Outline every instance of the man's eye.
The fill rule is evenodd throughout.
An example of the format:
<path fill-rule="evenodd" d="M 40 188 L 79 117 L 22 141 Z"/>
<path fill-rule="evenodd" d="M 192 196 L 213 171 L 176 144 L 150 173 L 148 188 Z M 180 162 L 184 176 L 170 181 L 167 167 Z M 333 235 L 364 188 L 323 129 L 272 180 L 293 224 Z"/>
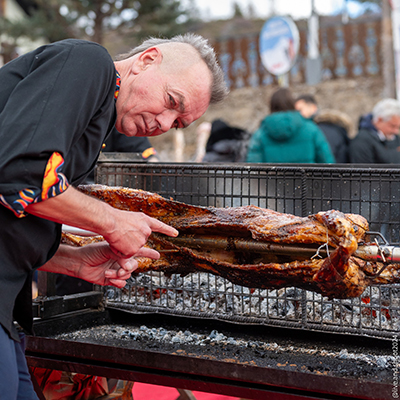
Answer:
<path fill-rule="evenodd" d="M 169 94 L 169 98 L 171 106 L 174 107 L 176 106 L 176 102 L 174 98 L 170 95 Z"/>

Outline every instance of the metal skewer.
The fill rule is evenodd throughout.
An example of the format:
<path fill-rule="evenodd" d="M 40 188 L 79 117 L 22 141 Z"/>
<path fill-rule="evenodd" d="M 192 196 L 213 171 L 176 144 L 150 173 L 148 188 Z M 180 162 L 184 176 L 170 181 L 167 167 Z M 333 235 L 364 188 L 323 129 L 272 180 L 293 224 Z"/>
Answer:
<path fill-rule="evenodd" d="M 174 238 L 168 238 L 169 241 L 178 246 L 191 248 L 200 250 L 209 249 L 218 249 L 226 251 L 235 251 L 276 254 L 311 258 L 317 254 L 321 257 L 327 257 L 329 252 L 334 250 L 333 248 L 327 249 L 327 246 L 322 246 L 318 248 L 312 245 L 304 244 L 282 244 L 266 242 L 259 242 L 251 239 L 232 237 L 219 237 L 203 235 L 189 235 L 187 236 L 181 236 Z M 376 239 L 375 244 L 360 245 L 353 255 L 366 261 L 379 262 L 387 264 L 394 263 L 400 263 L 400 247 L 390 246 L 381 234 L 376 232 L 368 232 L 369 235 L 376 235 L 381 237 L 385 243 L 381 246 Z"/>

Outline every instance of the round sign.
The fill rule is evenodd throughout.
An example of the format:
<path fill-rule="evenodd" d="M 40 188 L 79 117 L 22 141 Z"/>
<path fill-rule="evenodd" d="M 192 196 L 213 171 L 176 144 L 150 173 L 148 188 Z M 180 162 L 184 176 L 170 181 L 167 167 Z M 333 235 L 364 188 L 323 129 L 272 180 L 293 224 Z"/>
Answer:
<path fill-rule="evenodd" d="M 271 74 L 278 75 L 282 75 L 290 71 L 295 63 L 299 48 L 299 31 L 292 19 L 285 17 L 274 17 L 266 21 L 261 31 L 259 42 L 260 54 L 263 65 Z"/>

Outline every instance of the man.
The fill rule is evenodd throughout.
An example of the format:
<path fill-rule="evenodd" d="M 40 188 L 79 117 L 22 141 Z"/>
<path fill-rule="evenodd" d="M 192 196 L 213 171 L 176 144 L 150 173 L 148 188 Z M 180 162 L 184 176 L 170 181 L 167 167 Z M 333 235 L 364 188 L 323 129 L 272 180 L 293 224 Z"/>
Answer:
<path fill-rule="evenodd" d="M 215 53 L 203 38 L 193 35 L 183 35 L 168 40 L 151 39 L 113 62 L 106 50 L 95 43 L 77 40 L 67 40 L 41 47 L 10 62 L 0 69 L 0 255 L 0 392 L 2 397 L 9 399 L 38 399 L 33 390 L 14 320 L 26 331 L 31 332 L 31 278 L 36 269 L 67 274 L 97 284 L 123 287 L 137 264 L 133 256 L 141 256 L 158 259 L 158 251 L 143 247 L 152 231 L 176 237 L 178 231 L 144 214 L 118 210 L 73 188 L 83 181 L 94 166 L 103 143 L 114 127 L 125 136 L 152 136 L 161 134 L 173 127 L 184 128 L 202 115 L 210 103 L 222 100 L 227 92 L 222 72 L 216 61 Z M 59 245 L 62 223 L 95 232 L 105 238 L 107 244 L 100 244 L 78 249 Z"/>
<path fill-rule="evenodd" d="M 318 111 L 318 106 L 316 100 L 314 96 L 307 94 L 305 94 L 298 97 L 297 98 L 295 102 L 295 109 L 301 113 L 303 117 L 309 119 L 313 119 L 316 115 Z"/>
<path fill-rule="evenodd" d="M 318 126 L 324 134 L 331 148 L 333 154 L 337 163 L 349 163 L 349 132 L 351 128 L 351 119 L 345 114 L 337 110 L 331 109 L 327 109 L 321 112 L 319 110 L 317 102 L 314 96 L 307 94 L 299 96 L 296 100 L 295 107 L 305 118 L 312 119 Z"/>
<path fill-rule="evenodd" d="M 400 101 L 393 99 L 385 99 L 378 102 L 373 109 L 371 114 L 361 117 L 359 123 L 359 131 L 356 137 L 350 143 L 350 162 L 370 164 L 375 163 L 400 163 L 400 154 L 399 150 L 400 142 L 399 134 L 400 124 Z"/>

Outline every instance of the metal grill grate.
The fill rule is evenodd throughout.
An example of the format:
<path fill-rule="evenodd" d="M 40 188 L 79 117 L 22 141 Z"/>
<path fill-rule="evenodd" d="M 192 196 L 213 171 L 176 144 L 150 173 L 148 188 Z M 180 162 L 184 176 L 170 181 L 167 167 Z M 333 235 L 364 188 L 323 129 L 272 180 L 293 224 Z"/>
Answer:
<path fill-rule="evenodd" d="M 97 166 L 97 183 L 112 186 L 123 186 L 147 190 L 175 200 L 195 205 L 221 207 L 241 206 L 250 204 L 300 216 L 304 216 L 326 210 L 337 209 L 343 212 L 361 214 L 370 222 L 370 230 L 381 232 L 391 245 L 398 245 L 400 226 L 400 169 L 371 166 L 352 168 L 335 165 L 330 166 L 262 165 L 160 164 L 125 163 L 101 161 Z M 330 300 L 315 293 L 295 288 L 272 290 L 251 289 L 233 284 L 222 278 L 202 273 L 192 274 L 183 278 L 174 274 L 170 280 L 161 273 L 147 273 L 133 279 L 128 289 L 118 290 L 108 288 L 106 295 L 108 305 L 140 312 L 157 312 L 227 320 L 240 323 L 252 323 L 328 331 L 344 332 L 381 337 L 389 337 L 400 329 L 400 285 L 384 285 L 367 288 L 360 298 L 341 300 Z"/>

